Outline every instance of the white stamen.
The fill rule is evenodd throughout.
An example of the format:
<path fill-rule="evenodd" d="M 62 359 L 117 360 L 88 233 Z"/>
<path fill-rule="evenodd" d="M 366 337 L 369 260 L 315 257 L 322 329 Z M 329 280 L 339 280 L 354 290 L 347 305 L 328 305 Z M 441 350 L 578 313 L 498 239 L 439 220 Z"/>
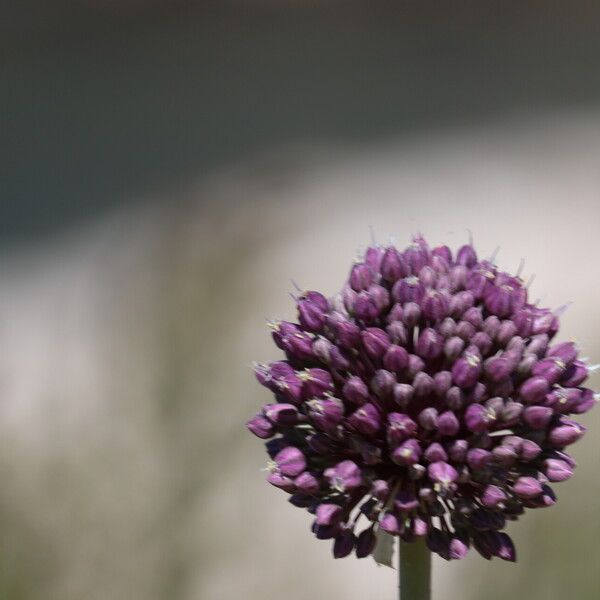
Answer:
<path fill-rule="evenodd" d="M 523 258 L 521 258 L 516 274 L 516 277 L 520 278 L 520 277 L 525 265 L 525 259 Z"/>
<path fill-rule="evenodd" d="M 552 312 L 557 316 L 561 315 L 569 309 L 573 303 L 574 302 L 570 301 L 560 306 Z"/>
<path fill-rule="evenodd" d="M 377 246 L 378 245 L 377 243 L 373 225 L 369 225 L 370 238 L 372 247 L 373 246 Z"/>
<path fill-rule="evenodd" d="M 496 247 L 490 256 L 488 260 L 491 263 L 495 265 L 497 256 L 500 250 L 500 246 L 496 246 Z"/>

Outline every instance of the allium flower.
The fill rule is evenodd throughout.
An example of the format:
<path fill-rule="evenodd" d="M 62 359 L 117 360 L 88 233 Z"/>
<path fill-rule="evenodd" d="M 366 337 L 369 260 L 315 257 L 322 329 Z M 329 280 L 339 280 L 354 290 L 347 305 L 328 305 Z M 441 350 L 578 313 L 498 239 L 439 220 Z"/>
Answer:
<path fill-rule="evenodd" d="M 573 342 L 552 343 L 560 325 L 557 314 L 529 302 L 522 279 L 499 270 L 491 261 L 479 260 L 472 245 L 465 245 L 453 256 L 448 246 L 430 248 L 420 236 L 406 249 L 368 247 L 363 261 L 354 264 L 341 293 L 331 300 L 312 290 L 297 298 L 298 323 L 273 322 L 273 339 L 287 359 L 256 367 L 256 377 L 276 398 L 247 424 L 252 433 L 265 440 L 270 457 L 268 481 L 291 495 L 290 502 L 315 515 L 312 530 L 318 539 L 332 539 L 336 559 L 355 552 L 358 557 L 368 556 L 376 545 L 378 528 L 409 543 L 424 537 L 430 550 L 449 560 L 463 558 L 472 546 L 483 556 L 515 561 L 515 549 L 504 529 L 508 521 L 517 520 L 526 509 L 549 507 L 557 501 L 551 485 L 571 477 L 576 464 L 564 449 L 581 438 L 586 429 L 568 416 L 588 411 L 596 402 L 596 394 L 582 386 L 589 372 Z"/>

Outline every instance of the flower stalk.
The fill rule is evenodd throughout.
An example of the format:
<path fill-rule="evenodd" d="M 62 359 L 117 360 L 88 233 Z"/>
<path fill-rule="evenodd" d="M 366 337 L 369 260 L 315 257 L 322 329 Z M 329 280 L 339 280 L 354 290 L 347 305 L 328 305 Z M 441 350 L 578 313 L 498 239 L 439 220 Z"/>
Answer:
<path fill-rule="evenodd" d="M 413 543 L 408 543 L 401 541 L 399 553 L 399 600 L 431 600 L 431 552 L 423 542 Z"/>

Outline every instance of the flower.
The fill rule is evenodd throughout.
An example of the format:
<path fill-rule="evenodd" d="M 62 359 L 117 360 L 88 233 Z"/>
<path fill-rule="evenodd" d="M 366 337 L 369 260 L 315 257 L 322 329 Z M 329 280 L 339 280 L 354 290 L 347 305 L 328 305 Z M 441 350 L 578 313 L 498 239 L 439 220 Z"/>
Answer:
<path fill-rule="evenodd" d="M 291 495 L 290 502 L 314 514 L 313 532 L 320 539 L 333 539 L 333 555 L 339 559 L 354 551 L 359 558 L 369 555 L 376 545 L 378 528 L 409 543 L 424 537 L 429 548 L 447 560 L 463 558 L 472 546 L 485 558 L 517 559 L 513 543 L 504 530 L 508 521 L 517 520 L 526 510 L 554 505 L 556 498 L 550 484 L 570 478 L 576 465 L 564 448 L 580 439 L 586 430 L 569 416 L 587 411 L 596 403 L 597 395 L 583 386 L 589 368 L 572 342 L 552 343 L 559 326 L 558 314 L 529 302 L 524 281 L 498 269 L 492 261 L 479 260 L 471 243 L 460 248 L 454 257 L 447 245 L 431 249 L 422 237 L 416 237 L 407 249 L 368 247 L 363 260 L 353 265 L 341 293 L 331 300 L 312 290 L 297 297 L 298 323 L 282 322 L 271 323 L 274 341 L 287 359 L 256 366 L 256 378 L 274 394 L 274 400 L 247 423 L 251 432 L 266 441 L 270 458 L 268 481 Z"/>

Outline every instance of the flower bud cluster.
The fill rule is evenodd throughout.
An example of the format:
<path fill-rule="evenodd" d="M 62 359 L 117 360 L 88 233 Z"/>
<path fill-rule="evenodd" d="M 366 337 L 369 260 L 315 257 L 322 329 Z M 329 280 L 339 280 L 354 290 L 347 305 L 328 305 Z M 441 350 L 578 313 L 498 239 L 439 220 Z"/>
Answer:
<path fill-rule="evenodd" d="M 406 249 L 369 247 L 362 261 L 353 265 L 341 293 L 331 300 L 312 290 L 297 298 L 298 323 L 273 322 L 273 339 L 287 359 L 256 367 L 256 378 L 274 394 L 274 401 L 248 422 L 250 431 L 267 441 L 269 482 L 291 495 L 290 502 L 314 514 L 312 530 L 318 539 L 332 539 L 334 557 L 367 556 L 375 549 L 377 528 L 410 542 L 424 537 L 429 548 L 447 560 L 463 558 L 472 547 L 483 556 L 515 560 L 514 544 L 504 531 L 507 521 L 517 520 L 526 509 L 549 507 L 557 500 L 551 485 L 571 477 L 576 463 L 564 450 L 583 436 L 585 428 L 570 417 L 588 411 L 598 400 L 593 391 L 583 386 L 589 371 L 573 342 L 553 342 L 559 326 L 557 314 L 529 302 L 526 288 L 520 278 L 501 271 L 491 261 L 479 260 L 472 245 L 462 246 L 454 256 L 446 245 L 431 249 L 420 236 Z"/>

